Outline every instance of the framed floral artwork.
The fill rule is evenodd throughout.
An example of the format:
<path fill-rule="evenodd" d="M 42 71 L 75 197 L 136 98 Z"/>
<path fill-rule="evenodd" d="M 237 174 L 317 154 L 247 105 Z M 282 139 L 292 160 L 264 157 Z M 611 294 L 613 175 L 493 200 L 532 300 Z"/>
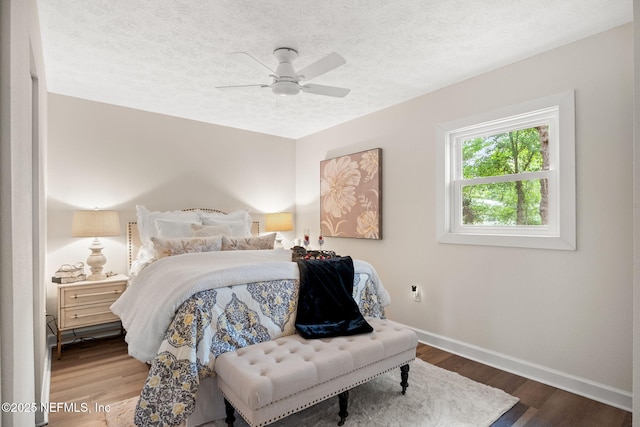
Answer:
<path fill-rule="evenodd" d="M 377 148 L 369 150 L 321 161 L 320 166 L 320 190 L 321 232 L 323 236 L 371 239 L 382 239 L 382 222 L 381 163 L 382 149 Z"/>

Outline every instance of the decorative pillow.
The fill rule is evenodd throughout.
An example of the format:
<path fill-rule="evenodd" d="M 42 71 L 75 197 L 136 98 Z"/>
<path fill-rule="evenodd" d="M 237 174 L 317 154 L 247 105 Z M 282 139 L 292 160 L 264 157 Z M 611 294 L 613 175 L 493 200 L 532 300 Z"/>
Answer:
<path fill-rule="evenodd" d="M 247 210 L 239 210 L 228 214 L 212 213 L 199 211 L 200 218 L 203 225 L 214 225 L 218 226 L 227 225 L 232 229 L 231 235 L 243 237 L 251 237 L 252 218 L 250 216 Z"/>
<path fill-rule="evenodd" d="M 300 273 L 300 281 L 297 312 L 295 326 L 298 333 L 306 339 L 352 335 L 371 332 L 373 328 L 367 323 L 353 297 L 354 268 L 352 258 L 347 256 L 322 260 L 297 260 Z"/>
<path fill-rule="evenodd" d="M 218 236 L 219 237 L 204 237 L 188 238 L 164 239 L 153 237 L 151 239 L 153 243 L 156 258 L 161 258 L 169 256 L 190 253 L 220 251 L 222 246 L 222 237 Z"/>
<path fill-rule="evenodd" d="M 275 233 L 265 235 L 256 237 L 232 237 L 222 236 L 222 251 L 233 250 L 264 250 L 273 249 L 276 235 Z"/>
<path fill-rule="evenodd" d="M 157 233 L 151 237 L 170 238 L 177 238 L 181 237 L 184 238 L 192 236 L 192 226 L 201 226 L 201 222 L 196 222 L 176 220 L 157 219 L 154 221 Z"/>
<path fill-rule="evenodd" d="M 201 223 L 200 218 L 196 212 L 188 211 L 170 211 L 164 212 L 154 211 L 150 211 L 144 206 L 140 205 L 136 205 L 137 215 L 137 223 L 139 230 L 140 239 L 143 244 L 151 241 L 151 237 L 159 237 L 155 225 L 155 219 L 161 219 Z"/>
<path fill-rule="evenodd" d="M 231 227 L 228 225 L 197 225 L 195 224 L 191 226 L 191 235 L 194 237 L 201 237 L 220 236 L 225 235 L 229 236 L 233 235 Z"/>

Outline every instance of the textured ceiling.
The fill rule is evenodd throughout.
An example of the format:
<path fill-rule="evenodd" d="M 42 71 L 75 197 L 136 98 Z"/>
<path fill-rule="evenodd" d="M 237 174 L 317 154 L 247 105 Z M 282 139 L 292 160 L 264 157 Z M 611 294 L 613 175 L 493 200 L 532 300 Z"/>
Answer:
<path fill-rule="evenodd" d="M 38 0 L 48 91 L 55 93 L 290 138 L 298 138 L 421 95 L 448 85 L 631 21 L 633 0 L 271 0 Z M 271 53 L 277 47 L 292 47 L 300 53 L 293 66 L 298 70 L 333 51 L 339 52 L 348 63 L 316 79 L 312 83 L 351 88 L 346 98 L 334 98 L 304 93 L 291 97 L 277 97 L 268 89 L 217 90 L 215 86 L 271 82 L 268 76 L 233 60 L 229 52 L 246 51 L 275 70 L 277 64 Z"/>

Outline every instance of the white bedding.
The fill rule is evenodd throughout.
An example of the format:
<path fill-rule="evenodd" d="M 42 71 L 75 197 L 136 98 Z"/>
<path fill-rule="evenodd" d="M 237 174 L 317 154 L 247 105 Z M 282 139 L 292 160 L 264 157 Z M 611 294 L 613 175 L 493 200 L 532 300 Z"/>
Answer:
<path fill-rule="evenodd" d="M 192 295 L 203 290 L 263 281 L 286 279 L 299 279 L 298 265 L 291 261 L 291 251 L 279 249 L 274 250 L 224 251 L 178 255 L 160 259 L 146 266 L 132 279 L 129 287 L 111 307 L 112 311 L 119 316 L 127 333 L 126 338 L 130 355 L 143 362 L 151 362 L 156 355 L 177 309 Z M 369 263 L 359 260 L 354 260 L 355 273 L 367 273 L 377 289 L 381 306 L 390 304 L 390 298 L 383 286 L 375 270 Z"/>
<path fill-rule="evenodd" d="M 149 363 L 156 355 L 165 333 L 178 307 L 192 295 L 200 291 L 224 286 L 285 278 L 294 279 L 298 278 L 297 264 L 291 262 L 291 253 L 283 250 L 231 251 L 208 252 L 180 255 L 159 259 L 142 269 L 137 276 L 133 277 L 128 288 L 110 308 L 119 317 L 126 332 L 126 340 L 129 345 L 129 354 L 139 360 Z"/>

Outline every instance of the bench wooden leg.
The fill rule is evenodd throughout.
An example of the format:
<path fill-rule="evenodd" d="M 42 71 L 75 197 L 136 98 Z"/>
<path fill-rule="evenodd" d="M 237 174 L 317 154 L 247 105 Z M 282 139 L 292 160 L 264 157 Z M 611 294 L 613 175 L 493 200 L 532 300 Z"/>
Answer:
<path fill-rule="evenodd" d="M 347 408 L 348 406 L 348 400 L 349 392 L 348 390 L 343 392 L 338 395 L 339 401 L 339 414 L 340 420 L 338 424 L 338 426 L 340 426 L 344 425 L 346 417 L 348 416 Z"/>
<path fill-rule="evenodd" d="M 234 414 L 235 410 L 234 408 L 227 399 L 224 399 L 226 415 L 225 422 L 226 422 L 228 427 L 233 427 L 236 418 L 235 418 Z"/>
<path fill-rule="evenodd" d="M 408 364 L 401 366 L 400 371 L 401 369 L 401 378 L 402 394 L 404 395 L 406 394 L 406 390 L 408 386 L 408 382 L 409 370 L 410 368 Z"/>

